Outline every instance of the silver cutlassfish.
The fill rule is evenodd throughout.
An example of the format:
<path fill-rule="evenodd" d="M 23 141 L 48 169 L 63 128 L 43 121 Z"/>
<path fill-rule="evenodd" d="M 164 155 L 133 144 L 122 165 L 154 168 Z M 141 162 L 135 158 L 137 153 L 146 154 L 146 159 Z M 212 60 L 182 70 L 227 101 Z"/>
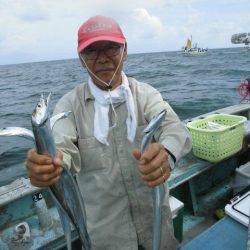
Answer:
<path fill-rule="evenodd" d="M 162 201 L 164 197 L 165 193 L 165 189 L 163 184 L 162 184 L 153 188 L 153 203 L 154 201 L 153 208 L 154 217 L 153 234 L 153 250 L 158 250 L 160 249 L 161 239 L 161 225 L 162 221 L 161 216 L 161 211 Z M 152 142 L 153 136 L 156 131 L 161 125 L 161 124 L 165 118 L 166 114 L 166 110 L 163 110 L 159 115 L 153 118 L 143 132 L 144 134 L 142 141 L 141 148 L 141 153 L 143 154 L 148 145 Z"/>
<path fill-rule="evenodd" d="M 83 200 L 78 186 L 71 172 L 64 167 L 59 180 L 59 181 L 48 188 L 56 205 L 61 220 L 62 226 L 66 239 L 68 249 L 71 249 L 71 222 L 75 228 L 84 249 L 88 250 L 91 249 L 91 244 L 86 225 L 86 215 Z M 50 94 L 46 99 L 42 95 L 35 109 L 32 114 L 32 124 L 33 132 L 27 129 L 18 127 L 8 127 L 0 130 L 0 136 L 19 136 L 34 140 L 38 154 L 49 154 L 52 158 L 56 158 L 56 147 L 52 133 L 52 129 L 55 123 L 59 120 L 67 117 L 72 112 L 66 112 L 58 114 L 50 118 L 49 111 L 49 104 Z"/>
<path fill-rule="evenodd" d="M 248 235 L 247 246 L 247 250 L 250 250 L 250 220 L 249 218 L 248 231 Z M 249 213 L 250 215 L 250 210 Z"/>

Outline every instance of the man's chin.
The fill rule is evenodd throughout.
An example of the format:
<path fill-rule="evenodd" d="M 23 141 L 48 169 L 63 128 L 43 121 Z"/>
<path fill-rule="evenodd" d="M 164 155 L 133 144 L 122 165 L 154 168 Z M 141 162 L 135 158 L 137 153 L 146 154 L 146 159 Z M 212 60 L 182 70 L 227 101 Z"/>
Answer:
<path fill-rule="evenodd" d="M 100 72 L 97 74 L 98 78 L 99 78 L 103 81 L 107 83 L 109 83 L 111 80 L 113 76 L 113 71 L 102 71 L 104 72 Z"/>

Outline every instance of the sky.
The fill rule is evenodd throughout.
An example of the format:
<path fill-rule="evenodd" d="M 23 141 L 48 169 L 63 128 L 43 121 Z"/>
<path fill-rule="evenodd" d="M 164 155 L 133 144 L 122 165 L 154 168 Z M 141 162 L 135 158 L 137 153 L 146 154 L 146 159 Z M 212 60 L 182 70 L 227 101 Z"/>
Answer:
<path fill-rule="evenodd" d="M 250 0 L 0 0 L 0 65 L 39 61 L 57 60 L 77 57 L 77 31 L 81 24 L 93 15 L 103 15 L 113 17 L 120 25 L 127 40 L 129 54 L 136 53 L 168 51 L 180 50 L 185 45 L 187 38 L 191 36 L 201 47 L 218 48 L 238 47 L 231 43 L 231 34 L 250 31 Z"/>

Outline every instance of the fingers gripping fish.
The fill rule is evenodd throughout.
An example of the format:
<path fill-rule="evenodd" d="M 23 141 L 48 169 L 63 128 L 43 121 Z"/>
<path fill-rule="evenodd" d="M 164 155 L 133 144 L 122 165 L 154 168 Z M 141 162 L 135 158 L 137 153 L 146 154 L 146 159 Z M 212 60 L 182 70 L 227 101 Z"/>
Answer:
<path fill-rule="evenodd" d="M 55 184 L 50 186 L 49 190 L 57 207 L 66 239 L 67 243 L 67 248 L 71 250 L 71 230 L 70 221 L 75 228 L 84 249 L 88 250 L 91 249 L 91 242 L 86 227 L 86 217 L 83 200 L 79 189 L 71 172 L 64 168 L 61 174 L 59 181 Z M 67 117 L 72 112 L 65 112 L 58 114 L 51 118 L 50 119 L 48 107 L 49 105 L 50 94 L 46 99 L 42 95 L 35 109 L 32 114 L 32 124 L 33 132 L 25 128 L 13 127 L 8 127 L 0 130 L 0 136 L 19 136 L 34 140 L 36 145 L 37 152 L 40 154 L 49 154 L 52 158 L 56 158 L 56 147 L 52 133 L 52 129 L 55 123 L 59 120 Z"/>
<path fill-rule="evenodd" d="M 164 197 L 165 193 L 165 189 L 163 184 L 160 185 L 153 188 L 153 201 L 154 215 L 153 236 L 153 250 L 158 250 L 160 249 L 161 239 L 161 225 L 162 221 L 161 216 L 161 209 L 162 201 Z M 153 118 L 143 132 L 144 134 L 142 141 L 141 148 L 141 153 L 143 154 L 148 145 L 150 144 L 153 138 L 153 136 L 156 131 L 161 125 L 161 124 L 165 118 L 166 114 L 166 110 L 163 110 L 157 117 Z"/>

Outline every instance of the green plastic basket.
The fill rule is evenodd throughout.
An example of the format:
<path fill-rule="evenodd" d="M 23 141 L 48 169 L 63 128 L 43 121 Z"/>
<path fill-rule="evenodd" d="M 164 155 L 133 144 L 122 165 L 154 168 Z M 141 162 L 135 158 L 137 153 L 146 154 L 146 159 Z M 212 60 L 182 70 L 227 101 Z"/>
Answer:
<path fill-rule="evenodd" d="M 244 122 L 247 120 L 246 117 L 233 115 L 223 114 L 214 114 L 202 119 L 195 120 L 188 123 L 187 122 L 187 126 L 190 131 L 192 138 L 193 150 L 193 154 L 198 157 L 206 160 L 212 162 L 218 162 L 232 155 L 241 150 L 242 146 L 244 129 Z"/>

